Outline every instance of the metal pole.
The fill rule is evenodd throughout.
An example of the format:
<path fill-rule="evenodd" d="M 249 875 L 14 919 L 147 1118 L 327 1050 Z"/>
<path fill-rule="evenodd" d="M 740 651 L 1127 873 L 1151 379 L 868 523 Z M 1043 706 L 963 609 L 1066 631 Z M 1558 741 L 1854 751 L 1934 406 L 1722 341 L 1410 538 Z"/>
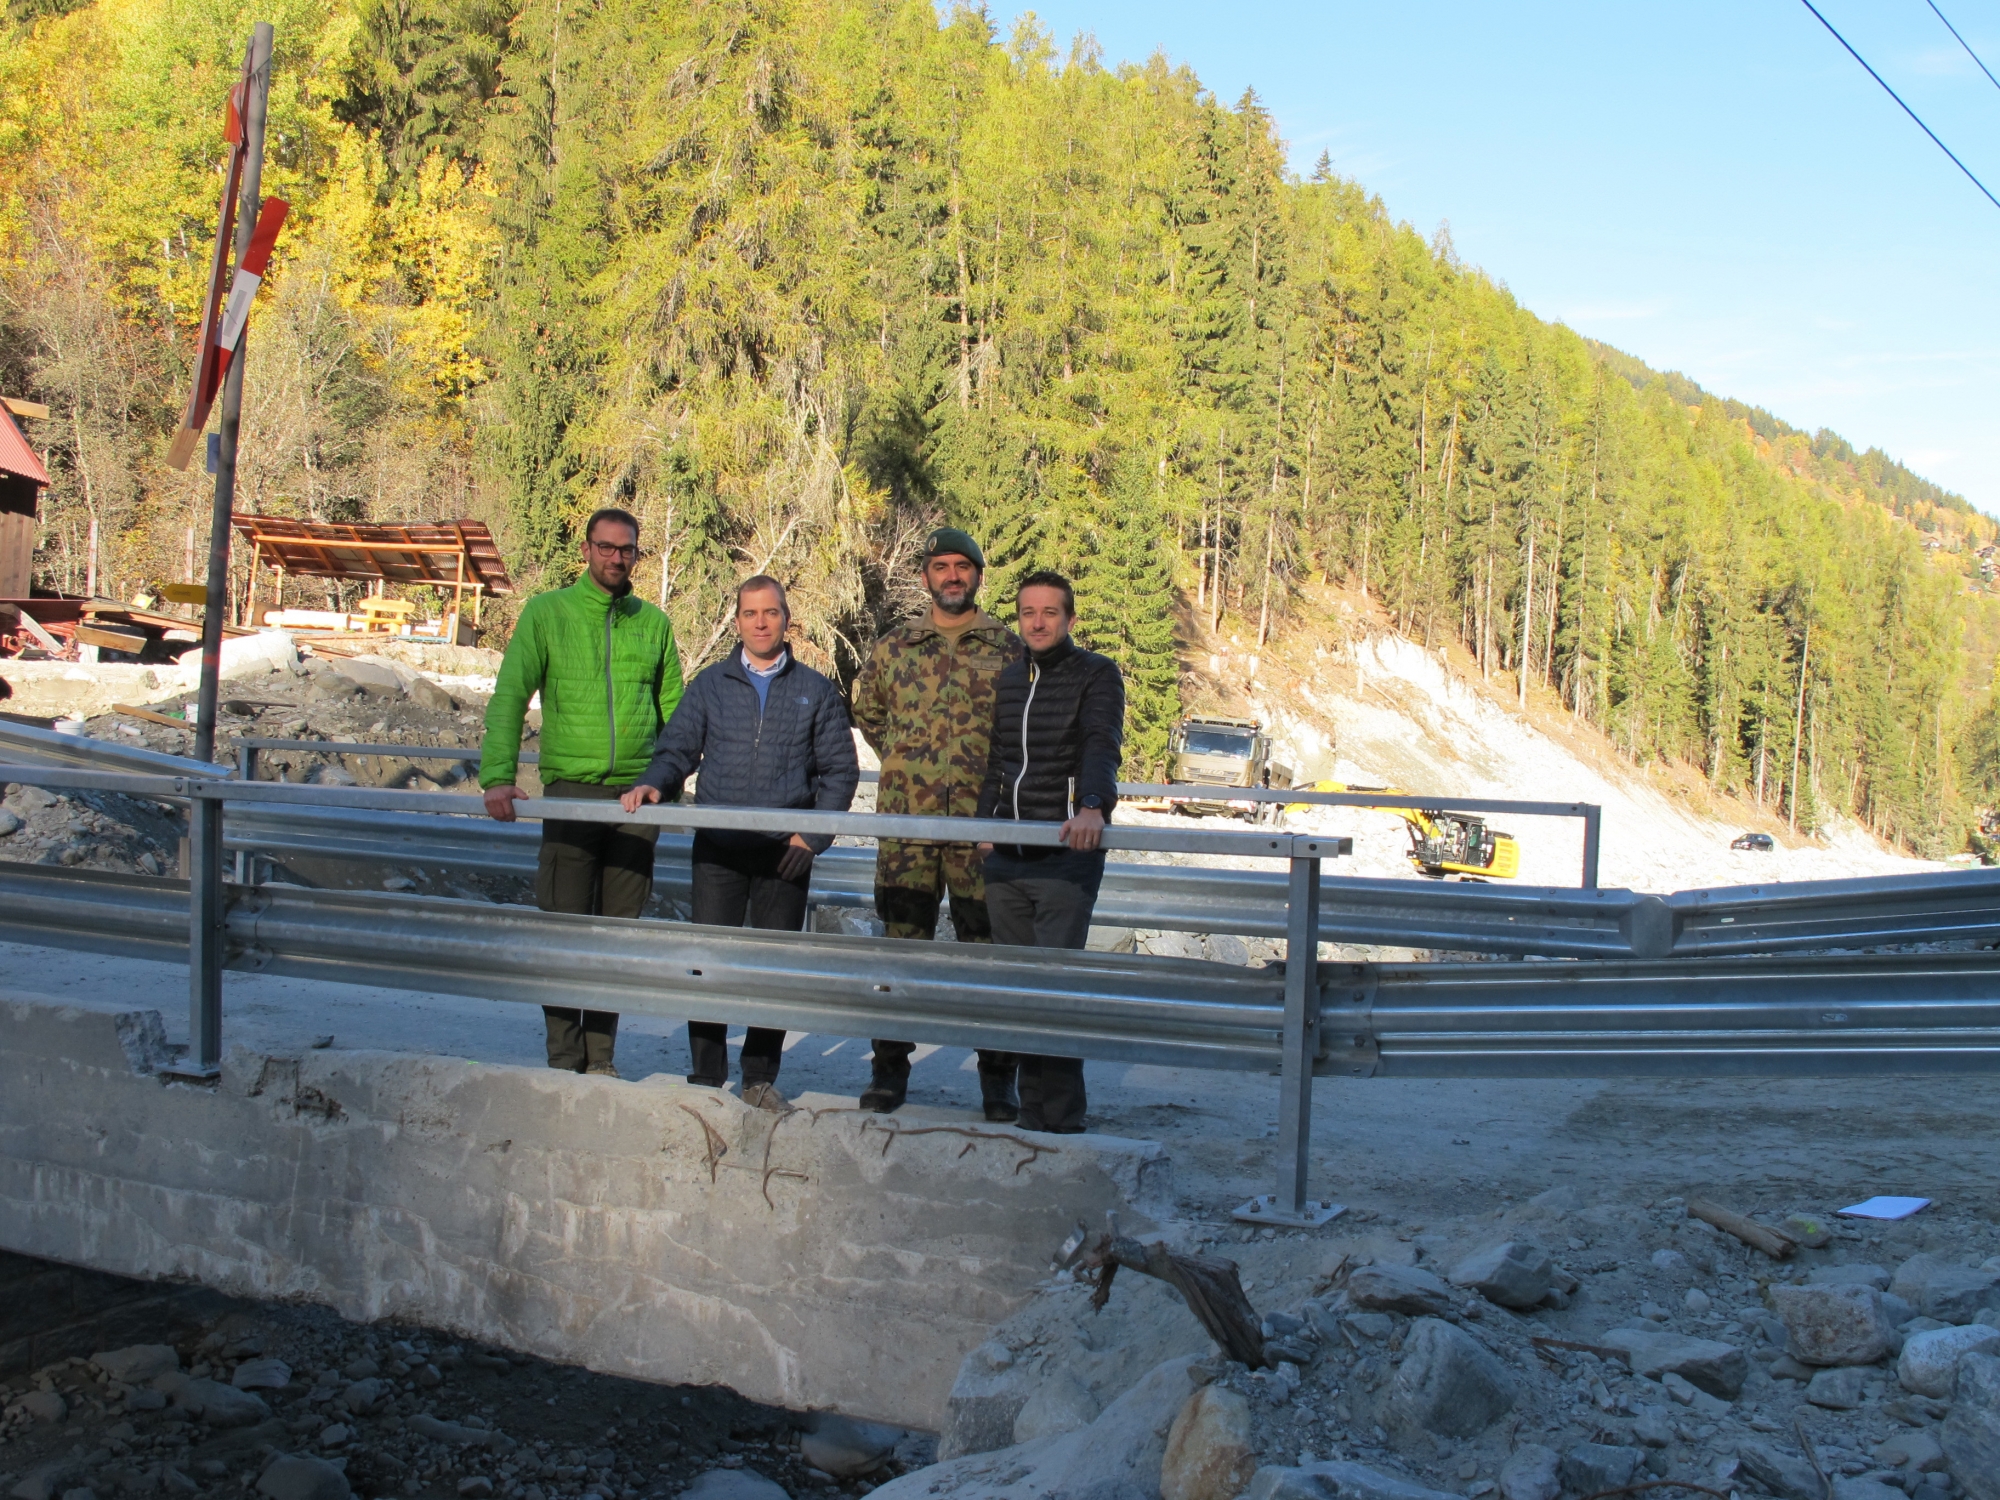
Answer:
<path fill-rule="evenodd" d="M 220 653 L 228 605 L 228 565 L 248 329 L 241 334 L 225 381 L 222 400 L 220 442 L 211 518 L 194 758 L 212 762 L 218 704 Z M 273 28 L 262 21 L 253 28 L 250 84 L 244 104 L 244 159 L 233 258 L 240 265 L 250 246 L 260 206 L 261 165 L 264 150 Z"/>
<path fill-rule="evenodd" d="M 1582 861 L 1582 890 L 1598 890 L 1599 857 L 1602 810 L 1599 806 L 1589 805 L 1584 810 L 1584 831 Z"/>
<path fill-rule="evenodd" d="M 1318 923 L 1321 870 L 1317 852 L 1308 857 L 1294 857 L 1290 862 L 1280 1100 L 1275 1208 L 1281 1216 L 1303 1219 L 1306 1215 L 1312 1095 L 1312 1073 L 1318 1038 Z"/>
<path fill-rule="evenodd" d="M 213 1079 L 218 1075 L 221 1049 L 221 991 L 227 906 L 222 873 L 223 839 L 223 803 L 217 798 L 194 795 L 189 804 L 190 852 L 190 1053 L 172 1073 L 202 1079 Z"/>

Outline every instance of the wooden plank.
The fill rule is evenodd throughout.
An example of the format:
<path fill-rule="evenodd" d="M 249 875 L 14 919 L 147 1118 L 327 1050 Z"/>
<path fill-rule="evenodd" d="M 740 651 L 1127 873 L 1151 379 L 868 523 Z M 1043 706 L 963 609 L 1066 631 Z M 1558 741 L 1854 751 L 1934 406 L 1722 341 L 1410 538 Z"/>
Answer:
<path fill-rule="evenodd" d="M 16 613 L 21 627 L 45 650 L 60 657 L 65 651 L 63 644 L 47 631 L 24 609 L 17 609 Z"/>
<path fill-rule="evenodd" d="M 0 398 L 0 404 L 16 417 L 47 419 L 50 415 L 50 409 L 48 405 L 20 398 Z"/>
<path fill-rule="evenodd" d="M 152 723 L 184 730 L 192 727 L 186 719 L 175 718 L 150 710 L 130 705 L 114 704 L 113 711 L 120 715 Z"/>
<path fill-rule="evenodd" d="M 143 650 L 152 638 L 143 634 L 109 629 L 95 623 L 87 622 L 76 626 L 76 638 L 79 643 L 135 654 Z"/>
<path fill-rule="evenodd" d="M 34 537 L 36 526 L 34 515 L 0 510 L 0 598 L 27 598 L 31 593 Z"/>

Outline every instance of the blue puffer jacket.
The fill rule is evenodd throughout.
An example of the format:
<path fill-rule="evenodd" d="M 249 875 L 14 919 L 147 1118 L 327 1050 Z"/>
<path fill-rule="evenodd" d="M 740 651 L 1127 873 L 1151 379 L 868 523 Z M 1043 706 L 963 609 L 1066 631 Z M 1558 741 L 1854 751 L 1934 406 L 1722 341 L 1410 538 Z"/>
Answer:
<path fill-rule="evenodd" d="M 771 681 L 761 712 L 757 689 L 742 664 L 740 650 L 696 676 L 655 743 L 653 758 L 637 783 L 663 790 L 700 771 L 695 805 L 848 811 L 858 783 L 859 768 L 847 710 L 833 682 L 789 656 Z M 805 835 L 816 853 L 831 845 L 831 835 Z"/>

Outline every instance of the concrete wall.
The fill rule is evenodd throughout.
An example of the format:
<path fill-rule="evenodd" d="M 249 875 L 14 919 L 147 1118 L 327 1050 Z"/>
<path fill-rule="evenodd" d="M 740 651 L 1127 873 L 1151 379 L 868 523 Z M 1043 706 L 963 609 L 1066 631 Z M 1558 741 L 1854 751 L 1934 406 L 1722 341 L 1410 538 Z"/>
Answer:
<path fill-rule="evenodd" d="M 0 1248 L 130 1276 L 192 1280 L 233 1295 L 319 1300 L 358 1320 L 395 1316 L 602 1371 L 665 1381 L 724 1384 L 758 1400 L 939 1429 L 960 1359 L 1026 1297 L 1071 1226 L 1117 1207 L 1138 1228 L 1165 1198 L 1167 1165 L 1156 1145 L 1103 1138 L 1024 1136 L 996 1127 L 920 1124 L 837 1109 L 770 1115 L 712 1091 L 656 1080 L 638 1083 L 418 1054 L 327 1050 L 286 1057 L 234 1049 L 217 1088 L 165 1083 L 154 1071 L 167 1057 L 159 1013 L 17 995 L 0 1000 Z"/>

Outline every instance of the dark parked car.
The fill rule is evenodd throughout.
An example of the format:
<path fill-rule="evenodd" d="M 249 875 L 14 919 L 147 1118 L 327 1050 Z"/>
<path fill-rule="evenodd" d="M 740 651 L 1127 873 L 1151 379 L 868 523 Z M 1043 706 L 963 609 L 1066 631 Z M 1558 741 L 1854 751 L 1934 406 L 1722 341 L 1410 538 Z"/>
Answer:
<path fill-rule="evenodd" d="M 1773 852 L 1775 848 L 1773 837 L 1767 833 L 1757 832 L 1746 832 L 1731 841 L 1730 847 L 1735 850 L 1745 850 L 1759 852 Z"/>

